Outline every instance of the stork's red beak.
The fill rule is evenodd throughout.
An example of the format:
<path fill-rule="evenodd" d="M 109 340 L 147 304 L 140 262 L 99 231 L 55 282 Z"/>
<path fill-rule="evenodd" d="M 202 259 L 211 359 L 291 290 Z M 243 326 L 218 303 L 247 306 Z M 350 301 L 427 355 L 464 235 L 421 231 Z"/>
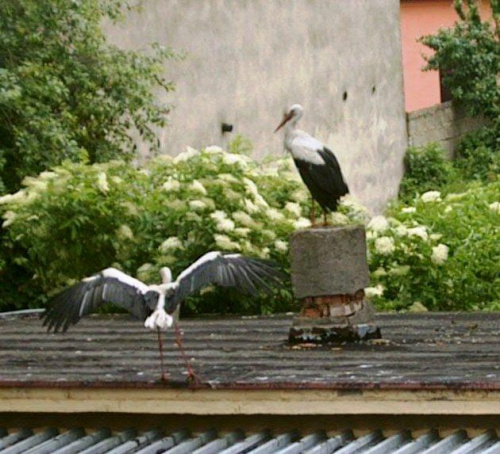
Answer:
<path fill-rule="evenodd" d="M 282 121 L 279 125 L 275 130 L 274 132 L 276 133 L 279 130 L 293 117 L 293 112 L 289 112 L 288 114 L 285 113 Z"/>

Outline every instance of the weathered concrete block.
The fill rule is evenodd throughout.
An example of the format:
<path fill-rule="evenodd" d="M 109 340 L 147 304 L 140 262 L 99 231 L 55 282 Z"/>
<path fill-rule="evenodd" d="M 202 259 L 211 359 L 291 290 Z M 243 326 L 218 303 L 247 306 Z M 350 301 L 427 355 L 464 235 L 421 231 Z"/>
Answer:
<path fill-rule="evenodd" d="M 290 241 L 291 265 L 292 284 L 297 298 L 313 297 L 317 296 L 353 294 L 369 285 L 369 270 L 367 265 L 365 231 L 363 226 L 355 226 L 347 226 L 309 229 L 297 232 L 292 235 Z"/>

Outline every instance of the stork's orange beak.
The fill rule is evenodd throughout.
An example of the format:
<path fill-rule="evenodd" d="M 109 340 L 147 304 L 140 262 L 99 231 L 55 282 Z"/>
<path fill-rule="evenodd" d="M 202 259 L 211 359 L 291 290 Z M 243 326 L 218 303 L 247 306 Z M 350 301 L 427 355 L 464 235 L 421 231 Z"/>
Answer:
<path fill-rule="evenodd" d="M 291 112 L 287 114 L 285 113 L 282 121 L 279 125 L 275 130 L 274 132 L 276 133 L 279 130 L 293 117 L 293 113 Z"/>

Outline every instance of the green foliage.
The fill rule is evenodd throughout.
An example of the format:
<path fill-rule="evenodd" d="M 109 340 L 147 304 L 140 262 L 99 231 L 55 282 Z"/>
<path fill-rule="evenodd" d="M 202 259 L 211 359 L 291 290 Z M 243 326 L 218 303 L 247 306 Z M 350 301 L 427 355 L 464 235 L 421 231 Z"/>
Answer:
<path fill-rule="evenodd" d="M 453 168 L 451 162 L 445 158 L 445 151 L 437 144 L 433 143 L 423 147 L 412 147 L 407 150 L 404 159 L 405 172 L 399 188 L 399 197 L 403 200 L 411 200 L 416 196 L 432 189 L 439 189 L 448 183 L 453 173 Z"/>
<path fill-rule="evenodd" d="M 500 47 L 499 43 L 500 33 L 498 24 L 500 11 L 498 0 L 490 2 L 493 13 L 493 21 L 482 21 L 479 13 L 477 0 L 455 0 L 455 8 L 460 19 L 453 28 L 440 30 L 437 34 L 423 37 L 421 41 L 436 52 L 427 59 L 428 64 L 426 69 L 433 70 L 440 70 L 443 78 L 443 84 L 449 88 L 455 101 L 463 105 L 471 116 L 483 116 L 498 124 L 500 113 L 500 89 L 497 78 L 500 71 Z"/>
<path fill-rule="evenodd" d="M 463 178 L 470 180 L 480 180 L 484 182 L 493 181 L 496 176 L 500 173 L 500 133 L 494 134 L 491 129 L 485 128 L 466 136 L 457 147 L 456 158 L 453 163 L 454 167 L 458 169 Z"/>
<path fill-rule="evenodd" d="M 230 146 L 235 153 L 226 153 L 216 146 L 201 151 L 190 149 L 174 158 L 161 156 L 151 160 L 140 170 L 122 161 L 90 165 L 68 162 L 35 178 L 28 177 L 24 181 L 25 188 L 17 193 L 0 198 L 3 213 L 6 244 L 3 267 L 0 260 L 0 287 L 5 288 L 0 303 L 3 309 L 28 306 L 35 307 L 43 304 L 47 295 L 105 267 L 115 266 L 147 282 L 158 282 L 160 266 L 170 266 L 175 275 L 204 253 L 211 250 L 236 251 L 249 255 L 275 260 L 288 271 L 288 236 L 296 229 L 311 226 L 305 216 L 309 210 L 307 192 L 289 158 L 261 166 L 242 153 L 248 151 L 248 142 L 240 141 Z M 190 299 L 185 311 L 192 313 L 208 312 L 263 313 L 291 310 L 294 306 L 290 283 L 270 298 L 252 299 L 226 291 L 209 289 L 200 297 Z M 336 223 L 344 224 L 367 216 L 366 210 L 347 198 L 341 208 L 345 214 L 337 213 L 333 218 Z"/>
<path fill-rule="evenodd" d="M 108 44 L 100 25 L 107 19 L 116 20 L 127 5 L 125 0 L 3 0 L 0 4 L 0 178 L 9 193 L 19 189 L 22 178 L 28 175 L 34 175 L 67 159 L 76 162 L 103 162 L 111 159 L 133 155 L 133 134 L 150 144 L 153 150 L 157 147 L 155 128 L 165 126 L 168 107 L 157 103 L 157 90 L 170 91 L 173 85 L 163 78 L 163 61 L 173 55 L 169 50 L 154 46 L 148 55 L 122 50 Z"/>
<path fill-rule="evenodd" d="M 449 194 L 445 197 L 438 191 L 425 192 L 411 207 L 400 203 L 391 208 L 388 219 L 381 216 L 373 219 L 368 226 L 369 259 L 374 287 L 369 289 L 379 307 L 385 309 L 409 309 L 416 303 L 430 310 L 500 310 L 500 287 L 498 259 L 500 255 L 500 237 L 498 227 L 500 223 L 500 207 L 498 199 L 500 184 L 498 180 L 487 185 L 472 183 L 467 191 L 457 194 Z"/>

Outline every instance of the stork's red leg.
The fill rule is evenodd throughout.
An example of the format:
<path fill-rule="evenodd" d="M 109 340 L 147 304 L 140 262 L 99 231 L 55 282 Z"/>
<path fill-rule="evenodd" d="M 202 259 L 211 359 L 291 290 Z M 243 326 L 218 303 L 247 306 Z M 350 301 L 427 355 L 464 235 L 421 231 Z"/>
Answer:
<path fill-rule="evenodd" d="M 174 323 L 175 330 L 176 334 L 176 343 L 179 348 L 182 357 L 186 365 L 188 373 L 188 381 L 195 383 L 200 382 L 200 377 L 195 373 L 190 360 L 188 359 L 183 346 L 182 333 L 177 323 Z"/>
<path fill-rule="evenodd" d="M 310 216 L 311 226 L 314 227 L 316 226 L 315 211 L 315 205 L 314 198 L 311 197 L 311 205 Z"/>
<path fill-rule="evenodd" d="M 323 226 L 325 226 L 329 225 L 327 219 L 327 214 L 326 210 L 323 210 Z"/>
<path fill-rule="evenodd" d="M 163 345 L 161 333 L 161 331 L 158 327 L 157 332 L 158 338 L 159 356 L 160 354 L 161 373 L 161 380 L 164 381 L 168 381 L 169 379 L 169 374 L 166 373 L 164 368 L 163 349 Z"/>

